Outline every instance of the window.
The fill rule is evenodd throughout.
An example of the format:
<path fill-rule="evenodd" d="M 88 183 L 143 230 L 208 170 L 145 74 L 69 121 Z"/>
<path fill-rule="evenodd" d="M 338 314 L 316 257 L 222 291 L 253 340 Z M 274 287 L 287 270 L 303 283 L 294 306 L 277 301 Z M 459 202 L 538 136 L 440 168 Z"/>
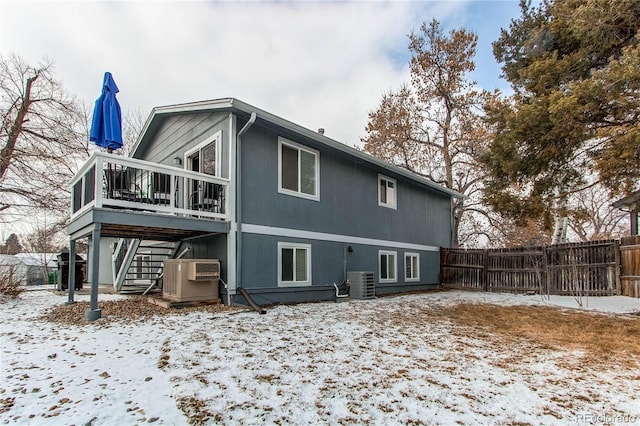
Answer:
<path fill-rule="evenodd" d="M 420 277 L 419 270 L 419 254 L 415 253 L 405 253 L 405 281 L 419 281 Z"/>
<path fill-rule="evenodd" d="M 278 243 L 278 286 L 304 286 L 311 285 L 311 245 L 291 243 Z"/>
<path fill-rule="evenodd" d="M 304 147 L 282 138 L 279 139 L 279 192 L 290 195 L 293 195 L 314 200 L 319 200 L 319 155 L 317 151 Z"/>
<path fill-rule="evenodd" d="M 221 157 L 220 153 L 222 142 L 222 131 L 218 131 L 212 136 L 208 138 L 193 148 L 186 151 L 184 156 L 185 162 L 185 169 L 214 176 L 221 176 Z M 184 203 L 191 209 L 213 211 L 214 207 L 219 211 L 222 202 L 219 196 L 219 191 L 214 183 L 208 182 L 204 182 L 200 179 L 190 178 L 185 181 L 186 190 L 184 195 L 185 199 Z"/>
<path fill-rule="evenodd" d="M 135 275 L 136 279 L 151 279 L 151 255 L 136 255 L 134 263 Z"/>
<path fill-rule="evenodd" d="M 221 130 L 214 135 L 195 147 L 189 150 L 185 154 L 185 164 L 187 169 L 190 170 L 216 176 L 220 176 L 220 163 L 218 160 L 220 157 L 220 149 L 222 134 Z"/>
<path fill-rule="evenodd" d="M 396 180 L 380 175 L 379 176 L 379 185 L 378 183 L 379 191 L 379 206 L 382 206 L 390 208 L 395 209 L 397 204 L 396 201 L 397 196 L 396 191 Z"/>
<path fill-rule="evenodd" d="M 379 280 L 381 283 L 388 282 L 397 282 L 396 272 L 397 268 L 396 256 L 396 252 L 386 251 L 379 251 Z"/>

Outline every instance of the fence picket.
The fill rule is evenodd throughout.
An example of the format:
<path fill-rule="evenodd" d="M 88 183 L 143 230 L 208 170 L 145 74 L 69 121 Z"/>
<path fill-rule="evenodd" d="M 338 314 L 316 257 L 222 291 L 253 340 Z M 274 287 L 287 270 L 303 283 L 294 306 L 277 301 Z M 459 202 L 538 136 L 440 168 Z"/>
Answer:
<path fill-rule="evenodd" d="M 447 288 L 494 292 L 535 293 L 545 293 L 563 295 L 576 295 L 595 296 L 620 294 L 620 258 L 625 259 L 626 253 L 621 248 L 617 239 L 591 242 L 543 246 L 491 249 L 485 250 L 441 249 L 441 284 Z M 632 255 L 638 256 L 639 250 Z"/>

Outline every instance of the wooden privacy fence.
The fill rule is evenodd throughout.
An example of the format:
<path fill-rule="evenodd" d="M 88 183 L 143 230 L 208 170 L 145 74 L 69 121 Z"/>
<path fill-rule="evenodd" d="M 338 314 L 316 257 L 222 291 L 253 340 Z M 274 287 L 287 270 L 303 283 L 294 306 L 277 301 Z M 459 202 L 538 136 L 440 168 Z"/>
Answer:
<path fill-rule="evenodd" d="M 611 295 L 620 294 L 620 246 L 618 240 L 608 240 L 582 243 L 574 243 L 558 245 L 478 250 L 452 249 L 441 249 L 440 266 L 440 283 L 447 288 L 494 292 L 537 293 L 566 295 Z"/>
<path fill-rule="evenodd" d="M 620 278 L 621 284 L 621 294 L 637 298 L 640 298 L 640 235 L 627 237 L 621 240 L 621 245 L 620 249 L 621 253 L 621 274 Z"/>

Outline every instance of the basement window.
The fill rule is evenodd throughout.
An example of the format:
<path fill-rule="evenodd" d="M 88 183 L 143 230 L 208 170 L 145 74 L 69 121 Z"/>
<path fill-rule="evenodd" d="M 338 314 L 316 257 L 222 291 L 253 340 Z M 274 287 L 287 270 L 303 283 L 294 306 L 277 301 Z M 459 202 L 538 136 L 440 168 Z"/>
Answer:
<path fill-rule="evenodd" d="M 394 251 L 379 251 L 379 283 L 392 283 L 397 282 L 397 277 L 396 273 L 397 269 L 397 253 Z"/>
<path fill-rule="evenodd" d="M 284 287 L 297 286 L 307 286 L 311 285 L 311 246 L 306 244 L 290 243 L 282 242 L 278 244 L 278 286 Z"/>
<path fill-rule="evenodd" d="M 420 277 L 419 270 L 419 253 L 405 253 L 405 282 L 419 281 Z"/>

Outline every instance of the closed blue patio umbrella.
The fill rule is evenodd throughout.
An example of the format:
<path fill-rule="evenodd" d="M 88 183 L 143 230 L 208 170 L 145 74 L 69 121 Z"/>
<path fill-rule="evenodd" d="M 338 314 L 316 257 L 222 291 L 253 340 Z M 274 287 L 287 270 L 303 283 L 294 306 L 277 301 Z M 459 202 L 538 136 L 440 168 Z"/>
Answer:
<path fill-rule="evenodd" d="M 105 72 L 101 95 L 96 101 L 94 109 L 90 134 L 90 140 L 98 146 L 105 148 L 109 151 L 123 147 L 121 109 L 116 97 L 119 90 L 110 72 Z M 98 307 L 98 262 L 100 251 L 100 237 L 101 227 L 99 223 L 95 225 L 89 240 L 92 248 L 91 254 L 93 266 L 90 279 L 91 283 L 90 308 L 85 313 L 85 318 L 90 321 L 101 318 L 101 311 Z M 73 283 L 69 288 L 69 304 L 73 299 Z M 69 263 L 73 263 L 76 259 L 72 259 Z"/>
<path fill-rule="evenodd" d="M 101 96 L 96 100 L 95 104 L 90 132 L 90 140 L 98 146 L 112 150 L 121 148 L 123 144 L 122 135 L 122 130 L 121 109 L 116 97 L 119 90 L 110 72 L 105 72 Z"/>

